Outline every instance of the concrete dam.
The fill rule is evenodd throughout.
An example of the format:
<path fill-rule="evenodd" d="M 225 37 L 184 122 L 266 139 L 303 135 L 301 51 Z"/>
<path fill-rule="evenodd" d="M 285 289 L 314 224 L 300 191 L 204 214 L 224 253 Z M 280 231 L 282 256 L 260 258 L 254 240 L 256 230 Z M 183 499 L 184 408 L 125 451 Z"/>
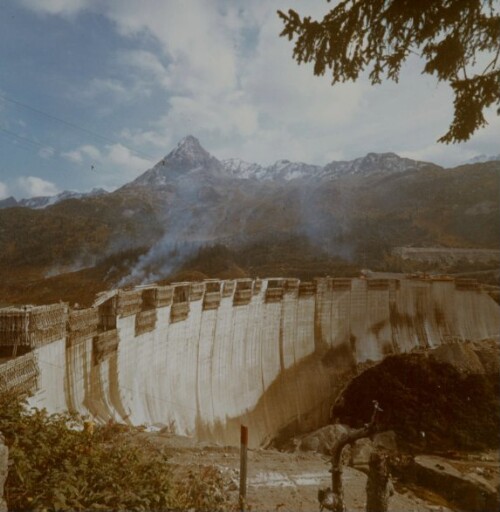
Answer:
<path fill-rule="evenodd" d="M 0 388 L 31 393 L 29 404 L 53 412 L 70 411 L 92 416 L 103 423 L 110 420 L 130 424 L 166 425 L 175 432 L 226 444 L 238 444 L 240 423 L 248 424 L 251 446 L 263 444 L 282 430 L 307 430 L 326 422 L 334 399 L 350 380 L 364 368 L 392 354 L 429 349 L 443 344 L 497 338 L 500 332 L 500 307 L 474 280 L 442 278 L 409 279 L 320 278 L 308 283 L 286 278 L 224 281 L 210 280 L 194 283 L 177 283 L 166 286 L 153 285 L 101 293 L 89 309 L 70 308 L 65 302 L 46 306 L 11 307 L 0 310 L 0 346 L 3 358 L 0 367 Z"/>

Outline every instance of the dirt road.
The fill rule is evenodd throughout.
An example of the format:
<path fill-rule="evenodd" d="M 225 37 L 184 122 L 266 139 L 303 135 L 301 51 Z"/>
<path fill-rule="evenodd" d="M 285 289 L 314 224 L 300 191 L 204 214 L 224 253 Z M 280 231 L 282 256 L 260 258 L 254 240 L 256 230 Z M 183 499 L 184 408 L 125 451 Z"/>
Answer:
<path fill-rule="evenodd" d="M 318 488 L 328 487 L 330 480 L 329 466 L 327 458 L 315 453 L 284 453 L 273 450 L 256 449 L 248 451 L 248 490 L 247 495 L 248 509 L 256 512 L 272 511 L 317 512 L 319 508 L 317 497 Z M 187 438 L 157 434 L 138 434 L 139 438 L 145 437 L 156 445 L 167 447 L 171 453 L 171 463 L 184 468 L 199 466 L 216 466 L 225 476 L 235 504 L 238 499 L 239 465 L 239 448 L 197 444 Z M 361 512 L 365 510 L 365 500 L 366 476 L 363 472 L 346 466 L 343 475 L 346 506 L 348 511 Z M 437 500 L 424 501 L 408 491 L 402 493 L 396 491 L 390 502 L 390 512 L 446 512 L 452 510 Z"/>

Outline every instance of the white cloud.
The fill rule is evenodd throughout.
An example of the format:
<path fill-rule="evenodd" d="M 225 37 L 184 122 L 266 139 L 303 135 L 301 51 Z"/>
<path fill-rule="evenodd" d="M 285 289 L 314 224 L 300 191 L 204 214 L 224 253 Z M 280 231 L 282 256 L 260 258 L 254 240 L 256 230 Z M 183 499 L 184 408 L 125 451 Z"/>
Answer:
<path fill-rule="evenodd" d="M 90 102 L 95 105 L 95 101 L 98 100 L 104 104 L 104 107 L 100 107 L 100 110 L 109 110 L 109 101 L 118 104 L 129 103 L 151 95 L 151 88 L 149 84 L 138 76 L 128 77 L 128 81 L 109 78 L 94 78 L 82 89 L 78 89 L 72 92 L 72 96 L 76 96 Z"/>
<path fill-rule="evenodd" d="M 123 65 L 130 68 L 135 74 L 139 73 L 144 83 L 148 79 L 152 79 L 156 81 L 160 84 L 168 87 L 172 84 L 167 69 L 156 54 L 143 50 L 131 50 L 133 51 L 122 52 L 119 56 L 119 62 Z"/>
<path fill-rule="evenodd" d="M 84 145 L 79 148 L 79 151 L 90 159 L 95 159 L 97 160 L 101 158 L 101 153 L 99 149 L 94 146 L 90 145 Z"/>
<path fill-rule="evenodd" d="M 80 151 L 78 150 L 72 150 L 74 151 L 70 151 L 61 153 L 61 156 L 66 159 L 74 163 L 78 163 L 78 164 L 83 162 L 83 157 Z"/>
<path fill-rule="evenodd" d="M 106 147 L 107 152 L 102 161 L 102 163 L 108 163 L 115 166 L 119 166 L 120 169 L 128 174 L 132 172 L 134 176 L 144 171 L 151 166 L 151 162 L 134 154 L 126 147 L 120 144 L 114 144 Z"/>
<path fill-rule="evenodd" d="M 9 191 L 8 187 L 5 183 L 1 182 L 0 183 L 0 199 L 3 199 L 9 196 Z"/>
<path fill-rule="evenodd" d="M 326 155 L 339 154 L 340 148 L 323 148 L 320 141 L 331 140 L 334 129 L 342 130 L 342 124 L 360 109 L 361 98 L 365 87 L 361 84 L 331 88 L 328 79 L 322 80 L 313 76 L 310 68 L 297 66 L 290 56 L 291 47 L 289 42 L 278 37 L 281 27 L 274 4 L 254 3 L 251 8 L 226 2 L 211 3 L 193 1 L 171 4 L 150 2 L 146 9 L 124 0 L 108 9 L 108 14 L 116 23 L 122 34 L 130 36 L 146 33 L 154 36 L 163 47 L 163 58 L 146 51 L 132 51 L 121 55 L 121 64 L 136 69 L 142 79 L 164 89 L 168 99 L 166 111 L 145 129 L 124 129 L 122 134 L 137 147 L 153 146 L 166 151 L 178 140 L 190 132 L 211 148 L 232 149 L 231 154 L 258 161 L 271 161 L 294 153 L 303 160 L 323 161 Z M 258 36 L 257 46 L 250 50 L 242 35 L 242 29 L 255 31 Z M 291 140 L 298 142 L 287 155 L 285 148 Z M 315 9 L 320 14 L 326 10 L 324 6 Z"/>
<path fill-rule="evenodd" d="M 20 177 L 18 180 L 18 185 L 25 197 L 50 196 L 57 194 L 59 191 L 58 187 L 53 183 L 37 177 L 31 176 L 26 177 Z"/>
<path fill-rule="evenodd" d="M 100 150 L 96 147 L 91 145 L 83 145 L 71 151 L 61 153 L 61 156 L 74 163 L 80 164 L 87 160 L 99 161 L 101 158 L 101 154 Z"/>
<path fill-rule="evenodd" d="M 24 6 L 40 13 L 67 16 L 73 16 L 91 3 L 89 0 L 43 0 L 43 3 L 39 0 L 19 0 Z"/>
<path fill-rule="evenodd" d="M 108 18 L 120 34 L 128 39 L 127 49 L 116 49 L 116 67 L 106 76 L 92 78 L 82 95 L 95 103 L 97 110 L 109 107 L 110 99 L 117 103 L 137 101 L 161 91 L 156 116 L 148 123 L 131 118 L 121 131 L 123 137 L 135 147 L 166 152 L 183 136 L 191 132 L 218 157 L 238 156 L 250 161 L 269 163 L 281 157 L 321 164 L 340 158 L 354 158 L 370 151 L 392 151 L 449 165 L 479 153 L 493 153 L 500 127 L 493 119 L 491 126 L 475 135 L 469 144 L 448 146 L 437 144 L 436 140 L 445 133 L 452 118 L 452 97 L 447 84 L 436 84 L 434 78 L 421 75 L 421 61 L 412 58 L 402 70 L 399 84 L 386 82 L 379 86 L 370 86 L 366 77 L 355 82 L 330 86 L 330 76 L 314 77 L 311 64 L 299 66 L 292 58 L 293 43 L 279 36 L 283 25 L 276 13 L 277 9 L 293 8 L 314 18 L 320 17 L 332 7 L 327 2 L 305 3 L 294 0 L 239 2 L 227 0 L 183 0 L 166 2 L 162 0 L 109 0 L 105 3 L 94 0 L 22 0 L 24 5 L 41 12 L 74 17 L 81 9 L 89 9 Z M 62 154 L 67 159 L 75 163 L 97 162 L 105 174 L 118 173 L 122 179 L 150 166 L 150 162 L 136 155 L 121 144 L 103 147 L 92 154 L 80 147 Z"/>
<path fill-rule="evenodd" d="M 84 92 L 84 95 L 90 98 L 94 98 L 99 95 L 108 93 L 117 96 L 124 96 L 128 94 L 127 89 L 124 84 L 117 80 L 111 79 L 93 78 Z"/>
<path fill-rule="evenodd" d="M 238 33 L 225 23 L 229 17 L 227 13 L 236 9 L 225 2 L 220 3 L 201 0 L 194 0 L 178 2 L 165 2 L 156 0 L 146 3 L 138 3 L 134 0 L 122 0 L 108 3 L 108 16 L 115 22 L 120 33 L 127 36 L 151 35 L 161 44 L 164 55 L 169 60 L 168 67 L 169 85 L 173 91 L 195 93 L 204 90 L 209 93 L 231 90 L 237 82 L 236 70 L 237 64 L 234 44 L 239 38 Z M 227 6 L 224 10 L 220 9 L 221 5 Z M 153 64 L 150 60 L 148 66 Z"/>
<path fill-rule="evenodd" d="M 170 107 L 168 112 L 165 116 L 154 123 L 153 129 L 135 133 L 125 132 L 126 136 L 137 145 L 148 143 L 163 149 L 168 148 L 185 135 L 191 133 L 199 135 L 203 140 L 219 136 L 227 138 L 238 136 L 244 137 L 253 136 L 259 127 L 257 112 L 250 103 L 241 98 L 241 93 L 235 92 L 220 98 L 219 102 L 214 102 L 212 97 L 202 96 L 195 98 L 187 96 L 175 96 L 170 99 Z"/>
<path fill-rule="evenodd" d="M 84 166 L 91 171 L 94 182 L 94 186 L 109 187 L 113 188 L 122 184 L 126 181 L 134 178 L 152 166 L 152 162 L 139 156 L 129 149 L 121 144 L 109 144 L 100 149 L 91 145 L 84 145 L 67 152 L 60 154 L 65 158 L 71 162 Z"/>

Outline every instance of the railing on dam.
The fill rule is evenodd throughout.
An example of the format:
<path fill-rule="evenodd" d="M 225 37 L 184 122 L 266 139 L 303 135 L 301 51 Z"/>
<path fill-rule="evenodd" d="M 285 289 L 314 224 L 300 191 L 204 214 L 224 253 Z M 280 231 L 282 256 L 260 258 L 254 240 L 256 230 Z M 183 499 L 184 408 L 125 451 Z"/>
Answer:
<path fill-rule="evenodd" d="M 20 395 L 29 394 L 35 390 L 37 386 L 37 381 L 39 373 L 39 369 L 33 352 L 18 357 L 0 365 L 0 392 L 11 391 Z"/>

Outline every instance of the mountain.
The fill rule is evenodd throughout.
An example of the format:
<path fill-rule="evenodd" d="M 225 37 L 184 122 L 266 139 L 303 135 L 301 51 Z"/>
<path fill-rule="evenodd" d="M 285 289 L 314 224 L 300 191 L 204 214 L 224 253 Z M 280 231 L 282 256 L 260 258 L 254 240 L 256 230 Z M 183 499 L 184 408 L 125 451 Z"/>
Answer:
<path fill-rule="evenodd" d="M 16 199 L 12 196 L 11 196 L 4 199 L 0 200 L 0 209 L 4 208 L 8 208 L 13 207 L 18 205 L 18 203 Z"/>
<path fill-rule="evenodd" d="M 196 138 L 187 136 L 153 167 L 112 193 L 88 195 L 46 205 L 44 209 L 24 208 L 3 208 L 0 212 L 0 297 L 33 293 L 34 283 L 47 283 L 45 276 L 51 275 L 50 286 L 55 286 L 59 275 L 80 269 L 69 282 L 79 283 L 88 268 L 99 268 L 100 279 L 92 286 L 87 282 L 82 289 L 163 279 L 180 268 L 205 247 L 222 245 L 237 254 L 238 261 L 226 264 L 238 275 L 250 272 L 260 276 L 285 272 L 306 275 L 316 272 L 332 272 L 341 258 L 356 265 L 382 266 L 395 246 L 423 246 L 499 248 L 500 244 L 500 162 L 492 161 L 446 169 L 433 164 L 400 157 L 393 153 L 372 153 L 351 161 L 335 161 L 322 166 L 284 160 L 265 166 L 236 159 L 220 161 L 205 150 Z"/>
<path fill-rule="evenodd" d="M 221 163 L 228 176 L 240 179 L 265 179 L 267 169 L 256 163 L 249 163 L 237 158 L 231 158 L 233 159 L 222 160 Z"/>
<path fill-rule="evenodd" d="M 22 199 L 18 201 L 13 197 L 8 198 L 0 201 L 0 208 L 7 208 L 16 206 L 37 209 L 42 209 L 46 207 L 68 199 L 80 199 L 84 197 L 93 197 L 107 194 L 108 192 L 101 188 L 94 188 L 89 192 L 85 193 L 73 191 L 65 191 L 53 196 L 39 196 Z"/>
<path fill-rule="evenodd" d="M 470 159 L 465 163 L 467 163 L 471 164 L 488 162 L 493 161 L 500 161 L 500 154 L 496 155 L 489 155 L 481 154 L 477 156 Z"/>
<path fill-rule="evenodd" d="M 147 171 L 130 183 L 125 185 L 123 189 L 128 189 L 136 187 L 162 187 L 179 179 L 183 179 L 190 174 L 204 175 L 208 177 L 213 176 L 224 177 L 224 169 L 222 164 L 216 158 L 212 156 L 203 148 L 195 137 L 191 136 L 187 136 L 179 142 L 177 146 L 165 157 L 161 160 L 151 169 Z"/>
<path fill-rule="evenodd" d="M 245 162 L 239 159 L 229 159 L 221 162 L 227 174 L 232 177 L 243 179 L 249 179 L 283 181 L 290 181 L 296 179 L 321 179 L 325 180 L 334 179 L 343 176 L 366 176 L 377 172 L 386 173 L 402 172 L 412 169 L 419 169 L 433 164 L 400 157 L 394 153 L 369 153 L 365 156 L 351 161 L 333 161 L 325 166 L 312 165 L 300 162 L 292 162 L 288 160 L 280 160 L 269 166 L 263 167 L 258 164 Z"/>
<path fill-rule="evenodd" d="M 384 153 L 380 154 L 374 153 L 369 153 L 365 156 L 351 161 L 335 161 L 325 166 L 323 173 L 327 175 L 338 177 L 347 175 L 356 176 L 367 176 L 374 173 L 383 173 L 387 174 L 404 172 L 413 169 L 421 169 L 435 164 L 400 157 L 394 153 Z"/>

